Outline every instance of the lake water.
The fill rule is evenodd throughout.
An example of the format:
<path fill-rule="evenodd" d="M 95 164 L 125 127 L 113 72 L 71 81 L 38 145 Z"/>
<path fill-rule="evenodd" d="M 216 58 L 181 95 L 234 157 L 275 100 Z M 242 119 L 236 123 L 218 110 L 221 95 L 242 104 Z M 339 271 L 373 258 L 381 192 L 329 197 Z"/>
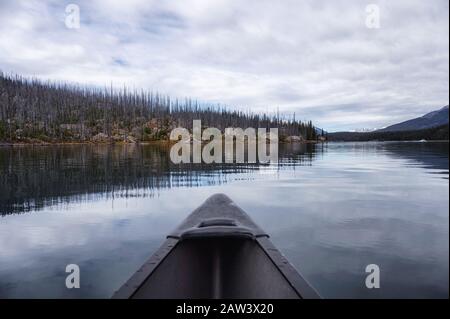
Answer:
<path fill-rule="evenodd" d="M 273 242 L 324 298 L 356 298 L 427 297 L 449 298 L 449 178 L 448 143 L 329 143 L 318 145 L 286 145 L 281 147 L 279 164 L 273 165 L 175 165 L 169 162 L 167 146 L 48 146 L 0 147 L 0 297 L 107 298 L 157 249 L 168 233 L 209 196 L 219 192 L 227 194 L 270 234 Z M 65 286 L 65 266 L 76 263 L 81 269 L 81 288 L 68 290 Z M 365 266 L 377 263 L 381 272 L 380 289 L 367 289 Z"/>

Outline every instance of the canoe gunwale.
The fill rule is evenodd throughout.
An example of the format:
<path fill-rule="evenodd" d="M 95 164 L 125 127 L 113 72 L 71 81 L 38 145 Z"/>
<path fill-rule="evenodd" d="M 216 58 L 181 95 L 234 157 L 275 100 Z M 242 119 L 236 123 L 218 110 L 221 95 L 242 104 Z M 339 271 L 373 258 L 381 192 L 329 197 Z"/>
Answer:
<path fill-rule="evenodd" d="M 306 280 L 285 257 L 273 244 L 268 237 L 260 237 L 256 239 L 261 248 L 262 248 L 268 257 L 275 265 L 281 273 L 300 297 L 302 299 L 321 299 L 320 295 L 317 292 Z"/>
<path fill-rule="evenodd" d="M 146 280 L 156 269 L 175 247 L 179 241 L 178 239 L 168 237 L 157 251 L 130 277 L 122 287 L 113 294 L 112 299 L 129 299 L 133 297 L 133 296 L 145 282 Z"/>

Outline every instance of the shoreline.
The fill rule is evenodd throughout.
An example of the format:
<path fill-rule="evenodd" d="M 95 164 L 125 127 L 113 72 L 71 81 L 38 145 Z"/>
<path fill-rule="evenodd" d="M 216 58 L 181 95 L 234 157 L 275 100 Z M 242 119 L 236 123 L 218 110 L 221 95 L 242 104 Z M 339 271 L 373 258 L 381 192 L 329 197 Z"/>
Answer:
<path fill-rule="evenodd" d="M 122 142 L 94 142 L 90 141 L 76 142 L 62 142 L 64 141 L 54 142 L 1 142 L 0 140 L 0 147 L 5 147 L 7 146 L 11 147 L 28 146 L 55 146 L 78 145 L 173 145 L 179 141 L 161 140 L 156 140 L 154 141 L 149 141 L 132 143 Z M 325 141 L 305 140 L 307 141 L 295 142 L 279 142 L 279 144 L 287 145 L 288 144 L 312 144 L 325 143 L 329 141 Z M 205 143 L 208 141 L 204 141 Z"/>
<path fill-rule="evenodd" d="M 3 146 L 54 146 L 77 145 L 152 145 L 171 144 L 171 141 L 165 140 L 159 140 L 155 141 L 151 141 L 131 143 L 123 142 L 94 142 L 90 141 L 74 142 L 65 142 L 61 141 L 55 142 L 43 142 L 45 141 L 39 142 L 0 142 L 0 147 Z"/>
<path fill-rule="evenodd" d="M 0 147 L 12 147 L 35 146 L 58 146 L 81 145 L 91 145 L 95 146 L 106 145 L 118 145 L 122 146 L 129 145 L 127 146 L 136 145 L 173 145 L 178 141 L 162 140 L 157 140 L 155 141 L 149 141 L 132 143 L 122 142 L 113 142 L 109 143 L 105 142 L 94 142 L 90 141 L 78 142 L 14 142 L 0 142 Z M 428 140 L 424 142 L 417 140 L 405 140 L 367 141 L 339 141 L 337 140 L 325 141 L 305 140 L 307 141 L 295 142 L 278 142 L 283 145 L 296 144 L 303 144 L 336 143 L 375 143 L 379 142 L 382 143 L 386 142 L 411 143 L 449 143 L 449 140 Z"/>

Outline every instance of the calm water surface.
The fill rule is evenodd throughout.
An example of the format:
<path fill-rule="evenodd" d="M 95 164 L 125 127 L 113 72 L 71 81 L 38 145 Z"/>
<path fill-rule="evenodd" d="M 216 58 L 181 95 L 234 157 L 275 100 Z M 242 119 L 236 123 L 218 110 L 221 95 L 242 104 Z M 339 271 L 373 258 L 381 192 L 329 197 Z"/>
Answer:
<path fill-rule="evenodd" d="M 448 143 L 331 143 L 323 145 L 299 145 L 283 146 L 280 150 L 280 162 L 276 165 L 172 165 L 168 158 L 168 148 L 160 146 L 100 146 L 0 147 L 0 297 L 107 298 L 156 250 L 170 231 L 209 196 L 218 192 L 226 193 L 271 235 L 273 242 L 318 291 L 325 298 L 439 297 L 448 299 L 449 283 L 449 186 Z M 65 266 L 74 263 L 81 268 L 81 289 L 65 289 Z M 369 290 L 365 286 L 365 267 L 369 264 L 378 264 L 381 270 L 381 288 Z"/>

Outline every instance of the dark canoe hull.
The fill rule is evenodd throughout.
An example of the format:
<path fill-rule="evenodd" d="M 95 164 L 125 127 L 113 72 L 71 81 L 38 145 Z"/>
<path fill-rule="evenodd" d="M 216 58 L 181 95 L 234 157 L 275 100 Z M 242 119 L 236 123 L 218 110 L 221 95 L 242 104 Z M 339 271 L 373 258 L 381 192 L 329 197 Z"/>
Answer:
<path fill-rule="evenodd" d="M 320 298 L 316 292 L 274 246 L 267 235 L 253 222 L 247 214 L 238 207 L 224 194 L 215 194 L 191 214 L 166 240 L 160 248 L 113 296 L 113 298 L 164 299 L 195 299 L 199 298 L 250 299 L 279 299 Z"/>

